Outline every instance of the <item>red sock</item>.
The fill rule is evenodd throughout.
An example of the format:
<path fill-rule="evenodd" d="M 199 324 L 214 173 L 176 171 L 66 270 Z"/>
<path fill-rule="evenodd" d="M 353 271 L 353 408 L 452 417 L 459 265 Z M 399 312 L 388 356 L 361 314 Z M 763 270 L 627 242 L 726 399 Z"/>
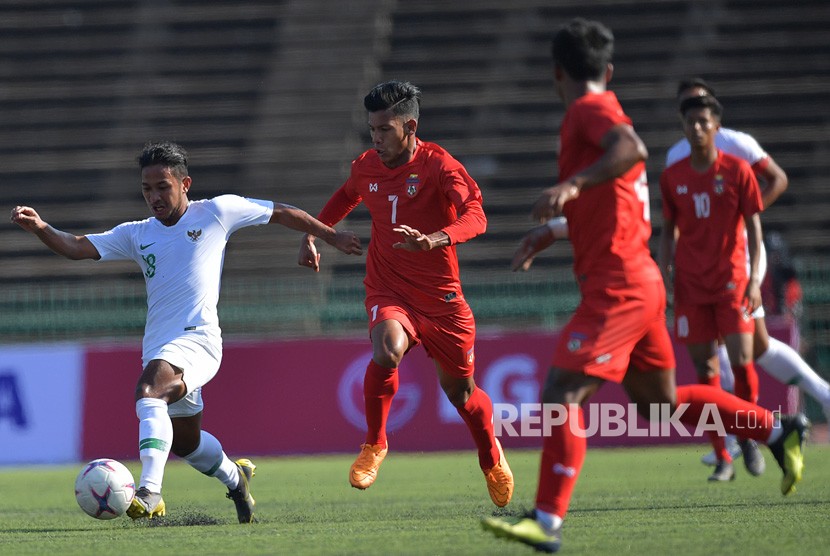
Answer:
<path fill-rule="evenodd" d="M 753 362 L 749 361 L 746 365 L 740 366 L 733 366 L 733 372 L 735 379 L 735 395 L 742 399 L 749 401 L 757 404 L 759 387 L 758 376 Z"/>
<path fill-rule="evenodd" d="M 386 424 L 393 398 L 398 388 L 399 382 L 397 368 L 388 368 L 382 367 L 371 360 L 368 365 L 364 378 L 364 399 L 367 428 L 366 443 L 372 445 L 387 445 L 386 430 Z"/>
<path fill-rule="evenodd" d="M 493 422 L 493 413 L 492 402 L 488 395 L 481 388 L 476 387 L 463 407 L 456 407 L 457 411 L 467 425 L 477 447 L 480 466 L 482 470 L 488 471 L 499 462 L 499 452 L 495 442 Z"/>
<path fill-rule="evenodd" d="M 709 438 L 718 461 L 724 461 L 728 463 L 732 463 L 732 458 L 726 447 L 725 437 L 720 436 L 717 432 L 711 430 L 708 434 Z M 711 386 L 720 390 L 721 388 L 719 373 L 715 373 L 710 376 L 699 377 L 700 383 Z"/>
<path fill-rule="evenodd" d="M 572 422 L 576 419 L 580 432 L 585 430 L 583 411 L 580 406 L 569 406 L 569 413 L 566 423 L 551 428 L 550 435 L 544 438 L 536 503 L 536 508 L 563 518 L 567 512 L 572 493 L 577 481 L 587 451 L 587 441 L 584 434 L 576 434 L 571 430 Z"/>
<path fill-rule="evenodd" d="M 769 437 L 773 427 L 774 419 L 773 413 L 757 405 L 741 399 L 720 389 L 704 385 L 687 385 L 677 387 L 676 395 L 677 405 L 688 404 L 685 411 L 680 419 L 684 424 L 696 426 L 703 411 L 705 404 L 715 404 L 722 423 L 727 433 L 734 434 L 743 438 L 750 438 L 765 443 Z"/>

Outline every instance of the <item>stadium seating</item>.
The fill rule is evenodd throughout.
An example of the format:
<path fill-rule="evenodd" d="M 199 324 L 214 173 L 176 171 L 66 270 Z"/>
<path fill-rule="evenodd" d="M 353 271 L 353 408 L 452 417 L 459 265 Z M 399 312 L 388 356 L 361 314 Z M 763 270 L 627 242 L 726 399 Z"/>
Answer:
<path fill-rule="evenodd" d="M 146 215 L 133 159 L 147 139 L 174 139 L 190 150 L 194 199 L 229 192 L 283 201 L 316 213 L 347 174 L 349 161 L 368 146 L 362 96 L 375 82 L 394 78 L 410 80 L 424 89 L 420 137 L 440 143 L 466 165 L 482 188 L 489 219 L 488 234 L 458 248 L 466 285 L 481 326 L 552 325 L 549 312 L 566 313 L 575 303 L 568 246 L 555 246 L 527 276 L 511 275 L 506 267 L 518 239 L 529 226 L 528 209 L 541 188 L 556 181 L 557 127 L 564 111 L 552 88 L 549 40 L 558 25 L 577 15 L 606 21 L 617 37 L 616 69 L 612 86 L 650 149 L 649 180 L 656 185 L 666 150 L 680 135 L 673 99 L 677 80 L 698 74 L 713 82 L 726 108 L 724 123 L 754 134 L 791 176 L 791 188 L 763 217 L 765 228 L 782 232 L 799 262 L 827 278 L 826 243 L 830 202 L 826 92 L 830 86 L 830 44 L 826 39 L 830 8 L 823 0 L 724 0 L 719 2 L 598 0 L 511 0 L 388 2 L 351 1 L 335 14 L 327 1 L 187 0 L 161 4 L 130 0 L 13 0 L 0 5 L 0 76 L 0 200 L 4 206 L 32 204 L 55 226 L 80 234 Z M 323 245 L 324 271 L 311 282 L 307 269 L 296 267 L 297 234 L 265 227 L 239 232 L 228 247 L 222 309 L 227 334 L 293 334 L 332 330 L 340 323 L 362 321 L 360 273 L 363 259 L 342 256 Z M 62 261 L 9 223 L 0 223 L 0 314 L 19 313 L 36 291 L 48 292 L 44 313 L 67 325 L 42 334 L 21 326 L 2 329 L 7 338 L 107 335 L 103 325 L 71 328 L 78 319 L 56 317 L 57 306 L 72 317 L 78 302 L 118 306 L 111 296 L 101 302 L 99 292 L 123 292 L 140 310 L 142 283 L 131 263 L 105 265 Z M 552 274 L 563 301 L 542 310 L 531 299 Z M 345 224 L 368 238 L 368 215 L 359 207 Z M 655 233 L 661 225 L 659 196 L 652 186 Z"/>

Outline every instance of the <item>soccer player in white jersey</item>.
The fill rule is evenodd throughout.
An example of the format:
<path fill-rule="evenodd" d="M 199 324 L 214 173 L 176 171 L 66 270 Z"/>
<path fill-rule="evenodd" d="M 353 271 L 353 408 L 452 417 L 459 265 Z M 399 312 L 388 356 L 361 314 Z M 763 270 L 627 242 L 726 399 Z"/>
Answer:
<path fill-rule="evenodd" d="M 215 437 L 200 428 L 203 406 L 201 389 L 219 370 L 222 345 L 217 309 L 225 247 L 232 233 L 246 226 L 275 223 L 319 237 L 346 254 L 361 254 L 360 239 L 353 232 L 333 230 L 297 207 L 227 194 L 212 199 L 189 201 L 188 196 L 192 181 L 188 174 L 186 150 L 172 142 L 147 144 L 138 158 L 143 194 L 152 216 L 144 220 L 124 223 L 102 233 L 78 236 L 52 228 L 32 207 L 16 206 L 11 210 L 11 221 L 32 233 L 56 253 L 70 259 L 134 260 L 146 277 L 148 311 L 142 350 L 143 370 L 135 390 L 136 410 L 139 421 L 139 451 L 142 469 L 136 497 L 127 512 L 131 518 L 163 516 L 167 512 L 161 494 L 164 467 L 171 451 L 202 473 L 216 478 L 229 488 L 227 497 L 234 501 L 239 523 L 253 522 L 255 502 L 248 487 L 256 466 L 249 459 L 230 460 Z"/>
<path fill-rule="evenodd" d="M 765 371 L 783 384 L 794 384 L 821 404 L 826 414 L 830 417 L 830 384 L 815 372 L 792 347 L 769 335 L 766 327 L 764 307 L 760 306 L 752 315 L 755 321 L 755 330 L 753 342 L 754 360 Z M 750 163 L 761 188 L 762 198 L 765 210 L 788 188 L 788 178 L 784 171 L 751 135 L 721 126 L 715 138 L 716 147 L 724 152 L 743 159 Z M 716 96 L 712 87 L 700 77 L 681 81 L 678 86 L 677 95 L 678 104 L 690 97 L 707 95 Z M 718 356 L 721 374 L 721 383 L 725 389 L 730 389 L 734 381 L 725 346 L 720 344 Z M 666 168 L 691 154 L 688 140 L 684 138 L 672 146 L 667 153 Z M 741 450 L 734 438 L 729 437 L 727 446 L 733 458 L 742 454 Z M 766 271 L 766 252 L 762 243 L 761 248 L 760 271 L 762 279 Z M 717 461 L 714 453 L 709 453 L 701 458 L 706 465 L 715 465 Z"/>

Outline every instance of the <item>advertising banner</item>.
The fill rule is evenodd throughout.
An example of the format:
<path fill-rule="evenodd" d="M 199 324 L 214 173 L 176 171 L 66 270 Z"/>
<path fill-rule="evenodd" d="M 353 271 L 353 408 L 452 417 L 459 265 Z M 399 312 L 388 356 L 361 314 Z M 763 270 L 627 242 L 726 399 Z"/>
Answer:
<path fill-rule="evenodd" d="M 77 461 L 80 455 L 83 360 L 83 349 L 80 345 L 20 346 L 0 346 L 0 443 L 4 448 L 0 452 L 0 465 L 31 463 L 52 463 Z"/>
<path fill-rule="evenodd" d="M 372 352 L 368 338 L 346 339 L 318 339 L 245 343 L 226 343 L 222 365 L 216 377 L 202 389 L 205 406 L 202 426 L 220 439 L 226 452 L 233 457 L 247 455 L 339 452 L 356 453 L 364 440 L 363 375 Z M 476 382 L 494 401 L 497 430 L 505 447 L 540 447 L 544 424 L 537 407 L 557 334 L 537 332 L 479 336 L 476 346 Z M 136 381 L 140 373 L 140 349 L 91 347 L 86 354 L 86 402 L 84 406 L 83 457 L 136 458 L 138 429 L 133 400 Z M 421 346 L 407 354 L 400 368 L 400 386 L 393 403 L 388 427 L 391 450 L 420 451 L 474 449 L 474 443 L 454 407 L 448 403 L 438 384 L 434 367 Z M 707 441 L 705 437 L 693 437 L 674 428 L 649 429 L 649 421 L 636 417 L 621 386 L 608 383 L 588 402 L 586 429 L 590 429 L 591 418 L 610 422 L 612 426 L 589 433 L 589 446 L 608 446 Z M 759 370 L 761 404 L 769 408 L 786 410 L 787 388 Z M 678 355 L 677 384 L 697 383 L 684 346 L 675 345 Z"/>

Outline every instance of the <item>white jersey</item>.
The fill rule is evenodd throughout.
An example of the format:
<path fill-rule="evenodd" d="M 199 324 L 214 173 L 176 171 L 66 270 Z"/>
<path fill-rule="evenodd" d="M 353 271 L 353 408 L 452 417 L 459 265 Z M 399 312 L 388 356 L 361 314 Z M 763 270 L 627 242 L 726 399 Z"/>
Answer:
<path fill-rule="evenodd" d="M 769 156 L 754 138 L 749 134 L 731 129 L 721 127 L 715 137 L 716 147 L 722 151 L 742 159 L 753 165 Z M 688 140 L 684 138 L 677 142 L 667 151 L 665 168 L 691 155 L 691 148 Z"/>
<path fill-rule="evenodd" d="M 213 199 L 190 202 L 186 211 L 174 226 L 166 226 L 153 217 L 140 221 L 123 223 L 106 232 L 86 236 L 98 251 L 102 260 L 134 260 L 143 271 L 146 285 L 148 310 L 143 343 L 143 354 L 148 354 L 192 331 L 198 331 L 215 341 L 213 352 L 221 353 L 221 340 L 217 309 L 226 244 L 231 234 L 244 227 L 268 223 L 274 207 L 271 201 L 249 199 L 234 195 L 223 195 Z"/>

